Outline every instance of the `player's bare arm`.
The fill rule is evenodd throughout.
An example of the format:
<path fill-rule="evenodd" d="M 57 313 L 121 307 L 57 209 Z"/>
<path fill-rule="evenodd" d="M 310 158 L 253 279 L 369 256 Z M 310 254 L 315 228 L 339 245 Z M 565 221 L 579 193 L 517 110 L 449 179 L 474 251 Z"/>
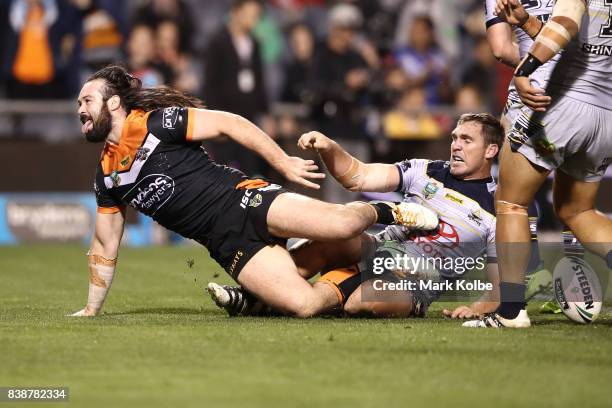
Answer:
<path fill-rule="evenodd" d="M 367 164 L 363 163 L 348 153 L 336 142 L 319 132 L 313 131 L 302 135 L 298 142 L 298 146 L 304 150 L 313 149 L 317 151 L 320 155 L 327 168 L 335 179 L 346 188 L 351 191 L 389 192 L 397 189 L 400 183 L 400 176 L 396 166 L 391 164 L 385 164 L 375 163 Z"/>
<path fill-rule="evenodd" d="M 96 219 L 94 234 L 88 255 L 89 279 L 89 288 L 87 304 L 85 308 L 71 315 L 73 316 L 86 317 L 96 316 L 100 311 L 105 300 L 113 280 L 119 248 L 124 229 L 125 219 L 125 210 L 112 213 L 98 213 Z"/>
<path fill-rule="evenodd" d="M 317 173 L 318 168 L 314 161 L 290 156 L 285 153 L 275 141 L 262 130 L 250 121 L 241 116 L 228 112 L 200 109 L 194 109 L 193 141 L 210 139 L 225 135 L 258 154 L 288 180 L 313 189 L 320 189 L 319 185 L 308 180 L 326 178 L 324 173 Z"/>
<path fill-rule="evenodd" d="M 490 25 L 486 32 L 487 40 L 491 48 L 493 54 L 497 60 L 504 64 L 514 68 L 520 63 L 520 58 L 518 45 L 512 40 L 512 30 L 509 24 L 503 23 Z"/>
<path fill-rule="evenodd" d="M 559 52 L 566 47 L 570 40 L 577 35 L 580 28 L 582 17 L 586 10 L 586 4 L 584 0 L 560 0 L 555 3 L 551 19 L 544 26 L 541 32 L 537 35 L 534 44 L 528 54 L 520 63 L 515 72 L 515 85 L 518 93 L 525 104 L 535 111 L 546 111 L 546 107 L 551 103 L 550 97 L 545 95 L 543 90 L 532 87 L 528 77 L 539 67 L 550 60 Z M 498 0 L 503 4 L 516 3 L 516 0 Z"/>

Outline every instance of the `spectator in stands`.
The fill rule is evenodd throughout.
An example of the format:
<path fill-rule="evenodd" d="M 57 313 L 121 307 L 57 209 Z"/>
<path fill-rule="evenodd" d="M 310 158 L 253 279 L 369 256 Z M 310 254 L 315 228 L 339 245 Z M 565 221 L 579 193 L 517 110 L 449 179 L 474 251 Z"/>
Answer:
<path fill-rule="evenodd" d="M 466 66 L 461 76 L 461 85 L 471 85 L 477 88 L 481 95 L 486 95 L 485 102 L 489 110 L 499 110 L 496 104 L 494 90 L 496 89 L 497 75 L 496 66 L 499 65 L 492 52 L 485 36 L 483 35 L 475 39 L 475 44 L 472 50 L 472 62 Z"/>
<path fill-rule="evenodd" d="M 142 24 L 137 24 L 132 29 L 129 36 L 127 47 L 127 67 L 131 73 L 142 81 L 144 87 L 153 87 L 169 83 L 171 79 L 170 69 L 166 66 L 155 62 L 156 53 L 154 32 L 148 25 Z"/>
<path fill-rule="evenodd" d="M 289 31 L 289 40 L 291 59 L 286 63 L 284 75 L 285 81 L 281 97 L 282 101 L 287 102 L 311 104 L 313 97 L 310 87 L 312 79 L 312 75 L 314 51 L 315 42 L 313 33 L 307 25 L 303 23 L 299 23 L 292 26 Z"/>
<path fill-rule="evenodd" d="M 355 0 L 354 4 L 359 7 L 364 17 L 363 31 L 369 40 L 380 54 L 386 54 L 390 52 L 393 47 L 396 28 L 399 14 L 405 2 L 404 0 Z"/>
<path fill-rule="evenodd" d="M 259 124 L 268 113 L 268 100 L 263 73 L 261 52 L 259 42 L 252 36 L 252 31 L 261 17 L 263 6 L 259 0 L 233 0 L 228 21 L 212 38 L 205 53 L 204 101 L 209 108 L 233 112 Z M 220 142 L 210 143 L 209 148 L 216 161 L 237 167 L 249 174 L 265 174 L 268 170 L 266 164 L 257 156 L 234 142 L 228 140 Z"/>
<path fill-rule="evenodd" d="M 0 26 L 4 26 L 5 34 L 2 54 L 0 60 L 0 74 L 5 84 L 7 96 L 11 98 L 58 98 L 69 97 L 77 90 L 79 79 L 75 74 L 79 65 L 78 40 L 81 30 L 81 17 L 77 8 L 67 1 L 53 0 L 13 0 L 2 5 L 5 9 L 3 14 L 4 21 L 0 21 Z"/>
<path fill-rule="evenodd" d="M 352 155 L 363 161 L 369 161 L 371 149 L 366 130 L 366 116 L 370 101 L 370 95 L 368 87 L 371 77 L 369 65 L 362 55 L 356 43 L 356 36 L 363 22 L 362 14 L 354 5 L 342 3 L 331 8 L 328 13 L 329 31 L 326 41 L 318 46 L 315 55 L 313 67 L 313 89 L 316 95 L 312 118 L 320 129 L 326 134 L 335 139 Z M 328 183 L 323 186 L 325 199 L 332 202 L 342 202 L 350 199 L 350 194 L 336 188 L 333 183 Z"/>
<path fill-rule="evenodd" d="M 314 118 L 328 135 L 338 138 L 354 139 L 366 136 L 363 109 L 367 102 L 367 89 L 370 76 L 367 63 L 361 55 L 355 48 L 354 40 L 355 34 L 362 22 L 362 15 L 356 7 L 348 4 L 340 4 L 329 10 L 329 32 L 326 42 L 318 48 L 315 57 L 313 69 L 314 81 L 318 102 L 314 112 Z"/>
<path fill-rule="evenodd" d="M 174 21 L 180 29 L 179 34 L 179 48 L 181 52 L 192 52 L 195 32 L 192 9 L 190 11 L 189 3 L 184 0 L 149 0 L 139 7 L 134 15 L 134 24 L 145 24 L 154 30 L 161 23 L 168 20 Z"/>
<path fill-rule="evenodd" d="M 72 0 L 80 9 L 84 16 L 83 29 L 83 43 L 82 47 L 83 61 L 89 71 L 95 71 L 109 64 L 123 59 L 122 48 L 128 31 L 127 22 L 127 3 L 123 0 Z"/>
<path fill-rule="evenodd" d="M 434 117 L 428 113 L 426 101 L 426 93 L 424 87 L 410 87 L 405 90 L 394 109 L 385 115 L 383 119 L 383 126 L 385 135 L 391 139 L 409 139 L 414 140 L 433 139 L 438 138 L 441 134 L 441 130 Z"/>
<path fill-rule="evenodd" d="M 467 0 L 412 0 L 408 1 L 402 0 L 403 8 L 399 14 L 399 18 L 396 26 L 395 43 L 396 47 L 403 47 L 409 45 L 409 38 L 406 34 L 412 31 L 412 27 L 415 21 L 423 16 L 427 16 L 433 23 L 434 36 L 441 49 L 448 58 L 453 59 L 460 57 L 461 51 L 459 28 L 465 6 L 463 3 Z M 475 0 L 481 3 L 481 8 L 484 2 L 481 0 Z M 483 15 L 482 8 L 479 15 Z"/>
<path fill-rule="evenodd" d="M 172 77 L 170 86 L 193 95 L 199 94 L 201 81 L 198 75 L 198 70 L 193 58 L 189 53 L 181 51 L 179 46 L 180 38 L 180 30 L 174 20 L 167 20 L 159 23 L 156 30 L 156 40 L 158 60 L 163 64 L 170 68 Z"/>
<path fill-rule="evenodd" d="M 408 45 L 395 50 L 394 55 L 398 65 L 406 77 L 408 86 L 424 86 L 426 93 L 427 105 L 436 105 L 450 101 L 451 92 L 448 79 L 449 61 L 441 49 L 437 46 L 434 36 L 434 27 L 431 19 L 425 15 L 414 18 L 408 33 Z"/>

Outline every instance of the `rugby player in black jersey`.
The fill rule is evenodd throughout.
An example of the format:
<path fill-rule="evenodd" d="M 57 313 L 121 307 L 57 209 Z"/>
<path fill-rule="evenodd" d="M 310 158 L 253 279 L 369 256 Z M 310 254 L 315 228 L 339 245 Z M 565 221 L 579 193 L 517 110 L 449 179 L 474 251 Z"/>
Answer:
<path fill-rule="evenodd" d="M 504 132 L 499 120 L 488 114 L 463 114 L 451 134 L 450 161 L 413 159 L 394 164 L 374 163 L 362 163 L 343 149 L 340 145 L 319 132 L 309 132 L 301 137 L 298 144 L 303 149 L 316 149 L 332 175 L 347 189 L 357 192 L 402 192 L 405 201 L 425 206 L 439 214 L 439 225 L 435 230 L 427 231 L 391 226 L 375 236 L 365 233 L 358 237 L 334 242 L 312 242 L 294 247 L 291 253 L 302 276 L 309 278 L 320 272 L 322 276 L 315 285 L 333 287 L 336 298 L 336 310 L 343 309 L 349 315 L 370 315 L 388 317 L 424 316 L 429 305 L 441 295 L 441 290 L 378 291 L 367 272 L 361 275 L 355 267 L 345 267 L 361 262 L 364 246 L 376 242 L 383 245 L 381 250 L 410 255 L 413 259 L 422 258 L 467 259 L 487 255 L 486 277 L 494 286 L 474 303 L 443 312 L 451 318 L 469 318 L 495 310 L 498 304 L 497 286 L 498 276 L 495 248 L 495 219 L 494 198 L 495 182 L 491 175 L 491 166 L 502 144 Z M 240 288 L 220 285 L 213 282 L 207 287 L 214 301 L 231 314 L 256 314 L 268 310 Z M 451 281 L 461 278 L 465 272 L 456 267 L 438 271 L 443 281 Z M 388 274 L 379 277 L 384 280 L 399 281 L 395 275 Z M 354 176 L 346 177 L 344 168 L 356 168 Z M 540 263 L 538 253 L 534 251 L 533 265 Z M 334 293 L 328 293 L 330 304 L 334 297 Z M 536 210 L 532 207 L 530 212 L 535 214 Z M 533 235 L 537 237 L 534 224 Z"/>
<path fill-rule="evenodd" d="M 313 161 L 288 156 L 272 139 L 246 119 L 230 113 L 203 109 L 200 101 L 168 88 L 143 89 L 140 81 L 121 67 L 109 66 L 99 71 L 87 80 L 80 93 L 78 103 L 83 133 L 89 142 L 105 142 L 94 185 L 98 207 L 94 234 L 88 257 L 90 278 L 88 302 L 75 316 L 96 316 L 100 310 L 113 280 L 119 247 L 124 228 L 126 204 L 145 214 L 165 227 L 206 246 L 215 260 L 241 285 L 276 309 L 293 316 L 308 317 L 328 307 L 325 296 L 319 296 L 316 289 L 298 274 L 297 268 L 285 248 L 284 240 L 292 236 L 318 240 L 345 239 L 359 235 L 375 222 L 434 228 L 438 218 L 430 211 L 417 205 L 354 202 L 344 205 L 330 204 L 288 192 L 278 185 L 257 179 L 250 179 L 238 170 L 215 164 L 201 147 L 199 141 L 225 135 L 259 154 L 287 179 L 311 188 L 319 187 L 310 180 L 323 178 Z"/>

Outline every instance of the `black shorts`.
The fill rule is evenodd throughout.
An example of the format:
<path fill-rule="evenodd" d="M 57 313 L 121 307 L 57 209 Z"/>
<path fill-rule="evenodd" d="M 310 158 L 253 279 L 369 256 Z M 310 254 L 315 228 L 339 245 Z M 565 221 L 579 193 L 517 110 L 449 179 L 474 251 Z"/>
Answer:
<path fill-rule="evenodd" d="M 279 185 L 260 180 L 247 180 L 238 186 L 236 190 L 232 192 L 229 200 L 230 204 L 219 217 L 211 231 L 205 238 L 197 241 L 208 248 L 212 258 L 219 263 L 230 276 L 237 280 L 239 273 L 246 264 L 255 254 L 268 245 L 286 245 L 286 240 L 272 236 L 269 232 L 267 222 L 267 216 L 270 206 L 277 196 L 288 191 Z"/>

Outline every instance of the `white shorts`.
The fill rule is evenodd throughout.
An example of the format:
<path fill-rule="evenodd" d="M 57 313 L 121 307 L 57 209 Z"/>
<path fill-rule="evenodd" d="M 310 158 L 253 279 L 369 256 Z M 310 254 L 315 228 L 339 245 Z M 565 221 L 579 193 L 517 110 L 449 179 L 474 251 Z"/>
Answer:
<path fill-rule="evenodd" d="M 522 107 L 520 115 L 512 122 L 512 127 L 508 135 L 508 140 L 513 151 L 520 153 L 534 164 L 549 170 L 559 169 L 577 180 L 592 182 L 600 181 L 612 159 L 612 111 L 566 97 L 560 97 L 544 112 L 535 112 L 526 107 Z"/>

